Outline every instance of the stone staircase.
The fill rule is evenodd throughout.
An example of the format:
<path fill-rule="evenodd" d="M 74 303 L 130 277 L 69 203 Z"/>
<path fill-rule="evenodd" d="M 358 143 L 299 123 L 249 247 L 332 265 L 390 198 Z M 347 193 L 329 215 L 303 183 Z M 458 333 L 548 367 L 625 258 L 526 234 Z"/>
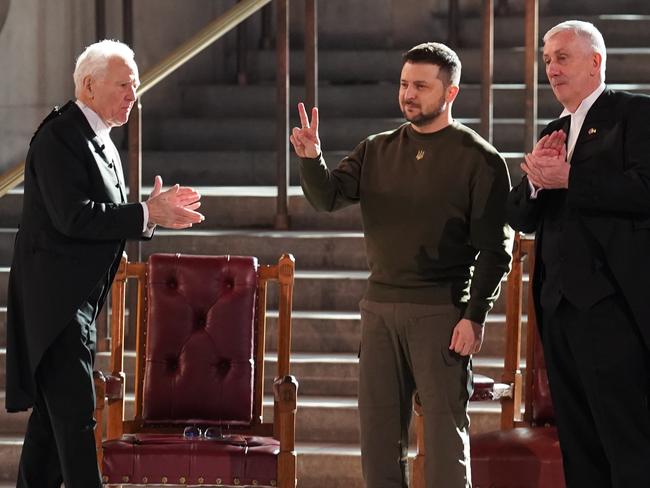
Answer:
<path fill-rule="evenodd" d="M 177 181 L 202 187 L 205 223 L 191 231 L 159 231 L 153 241 L 143 244 L 144 257 L 155 252 L 179 252 L 201 254 L 256 254 L 262 262 L 273 262 L 284 252 L 294 253 L 297 271 L 294 304 L 292 371 L 300 381 L 297 429 L 300 488 L 361 487 L 356 394 L 360 321 L 357 307 L 367 275 L 359 211 L 355 206 L 330 215 L 313 211 L 297 186 L 290 188 L 289 210 L 292 224 L 290 232 L 270 230 L 275 208 L 274 171 L 274 53 L 265 51 L 251 52 L 251 84 L 247 86 L 225 85 L 189 85 L 181 88 L 184 111 L 169 117 L 144 117 L 144 182 L 151 181 L 154 174 L 162 174 L 166 183 Z M 323 148 L 331 166 L 369 133 L 396 127 L 402 120 L 396 103 L 401 49 L 351 50 L 343 39 L 331 48 L 320 42 L 320 104 Z M 522 150 L 524 97 L 523 80 L 522 18 L 497 18 L 496 32 L 494 113 L 495 146 L 505 153 L 515 182 Z M 631 19 L 613 16 L 605 17 L 587 17 L 603 29 L 609 47 L 608 82 L 650 94 L 650 48 L 636 48 L 650 28 L 650 16 Z M 471 126 L 478 126 L 480 19 L 468 18 L 463 23 L 460 57 L 464 64 L 462 91 L 454 107 L 454 115 Z M 8 415 L 0 408 L 0 487 L 13 486 L 27 414 Z M 0 200 L 0 306 L 5 306 L 7 278 L 16 226 L 19 222 L 22 194 L 18 189 Z M 504 304 L 503 293 L 488 320 L 484 348 L 474 359 L 474 371 L 498 378 L 503 362 Z M 482 432 L 498 428 L 500 405 L 489 402 L 470 403 L 471 432 Z M 560 110 L 547 85 L 540 86 L 540 124 L 555 117 Z M 0 389 L 4 388 L 5 308 L 0 308 Z M 266 368 L 269 381 L 274 373 L 275 317 L 271 316 L 268 348 L 271 353 Z M 301 80 L 302 52 L 292 53 L 292 79 Z M 542 17 L 540 31 L 567 17 Z M 291 88 L 294 103 L 301 99 L 302 87 Z M 299 184 L 294 157 L 291 174 L 292 185 Z M 98 355 L 98 367 L 106 366 L 106 354 Z M 268 300 L 272 306 L 277 301 L 273 289 Z M 542 67 L 539 81 L 546 81 Z M 264 411 L 270 412 L 270 397 Z M 130 353 L 126 363 L 134 362 Z"/>

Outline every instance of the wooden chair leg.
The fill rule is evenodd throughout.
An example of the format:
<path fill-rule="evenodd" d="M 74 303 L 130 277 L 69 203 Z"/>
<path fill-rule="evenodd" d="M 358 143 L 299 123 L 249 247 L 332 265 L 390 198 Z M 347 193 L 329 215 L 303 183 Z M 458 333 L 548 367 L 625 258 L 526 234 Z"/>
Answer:
<path fill-rule="evenodd" d="M 95 431 L 95 441 L 98 465 L 101 471 L 103 456 L 102 442 L 103 438 L 103 429 L 105 400 L 105 387 L 106 381 L 104 375 L 98 371 L 94 371 L 93 376 L 95 388 L 96 403 L 95 410 L 95 418 L 96 422 Z"/>
<path fill-rule="evenodd" d="M 295 445 L 295 420 L 297 408 L 297 392 L 298 384 L 295 377 L 287 375 L 282 378 L 276 378 L 274 384 L 275 410 L 274 415 L 275 431 L 275 435 L 280 441 L 280 452 L 278 456 L 278 466 L 277 483 L 279 488 L 296 488 L 297 478 L 297 467 Z"/>
<path fill-rule="evenodd" d="M 424 434 L 424 417 L 421 404 L 417 392 L 414 396 L 413 403 L 415 415 L 416 449 L 416 455 L 412 467 L 412 471 L 411 484 L 412 488 L 425 488 L 425 473 L 424 469 L 425 457 Z"/>

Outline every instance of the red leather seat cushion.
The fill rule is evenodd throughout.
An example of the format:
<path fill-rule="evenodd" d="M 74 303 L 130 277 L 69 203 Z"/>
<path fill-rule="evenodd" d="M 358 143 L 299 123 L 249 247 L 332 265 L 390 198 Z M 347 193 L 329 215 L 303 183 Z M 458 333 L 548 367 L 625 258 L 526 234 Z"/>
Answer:
<path fill-rule="evenodd" d="M 471 454 L 473 487 L 478 488 L 561 488 L 565 486 L 561 455 L 556 427 L 520 427 L 509 430 L 491 432 L 471 437 Z"/>
<path fill-rule="evenodd" d="M 253 337 L 257 282 L 257 259 L 253 257 L 158 254 L 150 257 L 148 266 L 147 339 L 143 400 L 143 419 L 145 423 L 248 425 L 252 419 L 254 364 Z"/>
<path fill-rule="evenodd" d="M 275 485 L 277 469 L 277 455 L 279 451 L 279 442 L 272 438 L 247 436 L 233 436 L 229 439 L 219 440 L 209 439 L 188 440 L 179 435 L 155 434 L 126 435 L 121 439 L 104 442 L 103 473 L 105 483 L 195 484 L 254 485 Z"/>

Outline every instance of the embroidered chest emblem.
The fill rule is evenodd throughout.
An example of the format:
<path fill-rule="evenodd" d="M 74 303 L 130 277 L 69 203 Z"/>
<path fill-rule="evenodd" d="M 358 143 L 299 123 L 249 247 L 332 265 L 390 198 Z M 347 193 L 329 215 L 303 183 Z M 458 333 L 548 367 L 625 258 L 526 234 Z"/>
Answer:
<path fill-rule="evenodd" d="M 416 156 L 416 160 L 422 160 L 424 158 L 425 152 L 425 151 L 421 149 L 417 152 Z"/>

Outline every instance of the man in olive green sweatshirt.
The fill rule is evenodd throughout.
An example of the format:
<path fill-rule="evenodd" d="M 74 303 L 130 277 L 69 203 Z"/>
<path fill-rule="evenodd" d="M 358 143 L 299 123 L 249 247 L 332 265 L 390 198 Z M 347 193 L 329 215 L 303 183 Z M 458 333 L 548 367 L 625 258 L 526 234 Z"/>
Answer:
<path fill-rule="evenodd" d="M 403 488 L 407 486 L 408 428 L 411 416 L 413 394 L 417 389 L 425 417 L 425 475 L 427 488 L 467 488 L 471 486 L 467 405 L 472 389 L 470 357 L 481 348 L 485 318 L 498 295 L 500 281 L 508 271 L 511 257 L 512 232 L 506 223 L 506 200 L 511 185 L 505 162 L 496 150 L 476 133 L 453 119 L 450 110 L 459 90 L 461 64 L 455 52 L 441 43 L 424 43 L 404 53 L 398 101 L 407 122 L 396 129 L 367 137 L 331 171 L 323 159 L 318 132 L 318 109 L 313 107 L 310 122 L 303 104 L 298 104 L 302 128 L 294 128 L 290 139 L 299 158 L 303 192 L 315 209 L 329 212 L 360 202 L 370 275 L 365 296 L 360 303 L 362 327 L 360 354 L 359 402 L 363 474 L 367 488 Z"/>

